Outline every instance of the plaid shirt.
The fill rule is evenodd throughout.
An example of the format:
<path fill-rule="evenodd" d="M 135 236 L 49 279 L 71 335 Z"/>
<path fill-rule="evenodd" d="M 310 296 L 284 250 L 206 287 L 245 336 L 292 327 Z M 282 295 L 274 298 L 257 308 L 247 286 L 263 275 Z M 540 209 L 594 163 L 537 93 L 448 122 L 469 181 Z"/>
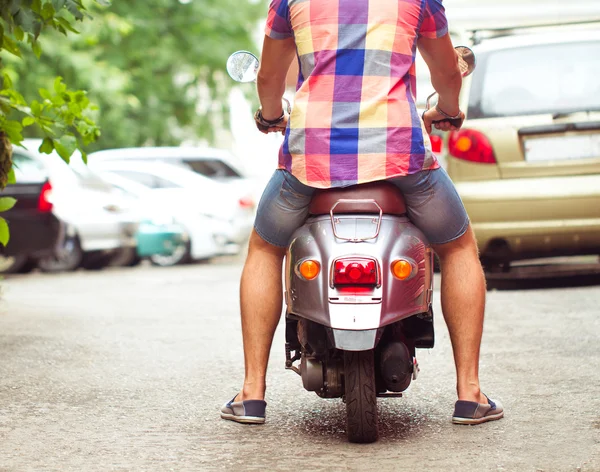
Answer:
<path fill-rule="evenodd" d="M 415 106 L 416 84 L 414 63 L 417 37 L 437 38 L 448 32 L 444 9 L 440 0 L 271 0 L 265 35 L 275 39 L 295 38 L 300 68 L 293 110 L 279 157 L 279 168 L 287 169 L 304 184 L 319 188 L 344 186 L 401 176 L 439 167 L 423 124 Z"/>

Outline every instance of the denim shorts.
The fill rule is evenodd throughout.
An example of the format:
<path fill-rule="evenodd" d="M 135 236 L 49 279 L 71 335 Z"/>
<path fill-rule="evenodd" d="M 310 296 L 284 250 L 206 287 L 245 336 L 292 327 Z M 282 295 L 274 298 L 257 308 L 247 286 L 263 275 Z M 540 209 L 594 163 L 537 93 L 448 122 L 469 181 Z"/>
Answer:
<path fill-rule="evenodd" d="M 407 209 L 407 216 L 425 235 L 431 244 L 443 244 L 453 241 L 465 233 L 469 225 L 468 215 L 451 179 L 443 168 L 428 170 L 388 180 L 396 185 L 403 194 Z M 293 233 L 304 223 L 308 216 L 308 211 L 312 196 L 317 189 L 304 185 L 286 170 L 277 169 L 264 190 L 259 204 L 254 227 L 259 236 L 272 245 L 279 247 L 287 247 Z"/>

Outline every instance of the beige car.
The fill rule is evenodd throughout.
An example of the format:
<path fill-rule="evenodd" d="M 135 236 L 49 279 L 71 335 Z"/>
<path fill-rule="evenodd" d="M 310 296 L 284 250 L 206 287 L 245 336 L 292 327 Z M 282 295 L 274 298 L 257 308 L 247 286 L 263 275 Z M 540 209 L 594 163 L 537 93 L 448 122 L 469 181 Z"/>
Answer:
<path fill-rule="evenodd" d="M 466 206 L 475 230 L 484 264 L 492 269 L 515 260 L 553 256 L 600 254 L 600 23 L 596 29 L 574 32 L 515 36 L 486 40 L 474 48 L 478 60 L 476 72 L 463 83 L 462 108 L 468 112 L 462 130 L 448 134 L 445 149 L 446 166 Z"/>

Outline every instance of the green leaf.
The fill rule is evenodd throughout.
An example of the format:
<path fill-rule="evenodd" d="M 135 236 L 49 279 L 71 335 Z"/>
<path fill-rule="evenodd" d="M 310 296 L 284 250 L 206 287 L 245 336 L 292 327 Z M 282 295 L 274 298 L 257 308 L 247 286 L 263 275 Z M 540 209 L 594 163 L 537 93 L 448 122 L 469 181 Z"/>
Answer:
<path fill-rule="evenodd" d="M 84 16 L 82 12 L 80 11 L 80 7 L 75 1 L 71 0 L 66 0 L 66 4 L 65 6 L 70 13 L 78 20 L 83 20 Z"/>
<path fill-rule="evenodd" d="M 14 168 L 11 168 L 8 174 L 7 179 L 7 183 L 10 184 L 15 184 L 16 182 L 16 177 L 15 173 Z"/>
<path fill-rule="evenodd" d="M 30 32 L 32 31 L 35 18 L 35 13 L 29 8 L 18 5 L 20 7 L 13 17 L 15 25 L 16 25 L 22 29 L 22 31 Z"/>
<path fill-rule="evenodd" d="M 54 85 L 54 89 L 56 94 L 61 94 L 65 92 L 67 87 L 66 86 L 62 81 L 62 77 L 59 76 L 55 78 Z"/>
<path fill-rule="evenodd" d="M 32 31 L 35 39 L 37 39 L 41 33 L 43 26 L 42 22 L 36 20 L 33 25 Z"/>
<path fill-rule="evenodd" d="M 14 33 L 15 37 L 18 41 L 23 41 L 25 34 L 24 36 L 24 32 L 22 28 L 18 26 L 17 25 L 14 29 Z"/>
<path fill-rule="evenodd" d="M 72 135 L 64 135 L 59 139 L 54 141 L 54 146 L 56 150 L 61 157 L 65 162 L 69 163 L 70 158 L 77 147 L 77 142 L 76 138 Z"/>
<path fill-rule="evenodd" d="M 41 16 L 42 9 L 42 5 L 41 0 L 33 0 L 31 5 L 31 9 L 36 13 L 40 14 Z"/>
<path fill-rule="evenodd" d="M 7 245 L 10 239 L 10 233 L 7 221 L 4 218 L 0 217 L 0 243 L 5 246 Z"/>
<path fill-rule="evenodd" d="M 11 197 L 1 197 L 0 200 L 0 212 L 4 212 L 9 210 L 14 207 L 17 201 L 15 198 Z"/>
<path fill-rule="evenodd" d="M 52 0 L 52 5 L 53 3 L 54 8 L 57 12 L 61 10 L 65 5 L 66 4 L 66 0 Z"/>
<path fill-rule="evenodd" d="M 50 91 L 46 89 L 40 88 L 38 91 L 41 97 L 47 100 L 53 101 L 52 100 L 52 95 Z"/>
<path fill-rule="evenodd" d="M 85 164 L 88 164 L 88 157 L 87 153 L 81 150 L 80 151 L 82 159 Z"/>
<path fill-rule="evenodd" d="M 113 3 L 109 0 L 96 0 L 97 3 L 103 6 L 111 6 L 112 4 Z"/>
<path fill-rule="evenodd" d="M 35 122 L 36 121 L 34 117 L 28 116 L 22 119 L 22 126 L 25 127 L 33 125 Z"/>
<path fill-rule="evenodd" d="M 50 3 L 45 3 L 43 6 L 42 11 L 42 15 L 43 19 L 47 21 L 54 17 L 56 12 L 52 4 Z"/>
<path fill-rule="evenodd" d="M 8 89 L 13 87 L 13 83 L 9 75 L 10 74 L 8 74 L 4 72 L 2 75 L 2 87 Z"/>
<path fill-rule="evenodd" d="M 41 57 L 42 51 L 41 45 L 39 41 L 38 42 L 37 40 L 32 43 L 32 49 L 35 55 L 38 59 Z"/>
<path fill-rule="evenodd" d="M 20 122 L 13 120 L 7 120 L 0 128 L 5 131 L 8 136 L 10 141 L 14 144 L 20 143 L 23 139 L 21 132 L 23 128 Z"/>
<path fill-rule="evenodd" d="M 46 137 L 43 141 L 39 148 L 39 152 L 47 154 L 51 154 L 53 152 L 54 148 L 54 141 L 50 138 Z"/>
<path fill-rule="evenodd" d="M 41 114 L 42 110 L 42 105 L 36 100 L 32 100 L 32 101 L 30 104 L 30 108 L 33 115 L 38 116 Z"/>
<path fill-rule="evenodd" d="M 12 54 L 18 57 L 22 57 L 21 51 L 17 45 L 9 36 L 5 35 L 4 34 L 3 39 L 2 48 Z"/>
<path fill-rule="evenodd" d="M 79 31 L 73 27 L 69 21 L 62 17 L 58 17 L 57 20 L 60 25 L 64 29 L 70 31 L 74 33 L 79 34 Z M 66 34 L 66 31 L 63 33 Z"/>

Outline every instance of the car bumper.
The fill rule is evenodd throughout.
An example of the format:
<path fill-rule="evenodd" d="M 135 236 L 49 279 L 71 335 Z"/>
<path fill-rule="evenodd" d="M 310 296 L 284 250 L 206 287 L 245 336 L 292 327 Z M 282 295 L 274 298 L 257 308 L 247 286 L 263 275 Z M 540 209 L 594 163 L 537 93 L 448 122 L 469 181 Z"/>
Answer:
<path fill-rule="evenodd" d="M 549 255 L 600 254 L 600 175 L 529 179 L 510 179 L 491 181 L 457 183 L 456 186 L 470 217 L 482 255 L 504 259 L 514 259 Z"/>
<path fill-rule="evenodd" d="M 174 248 L 184 240 L 184 233 L 179 225 L 157 225 L 150 223 L 142 223 L 139 228 L 136 234 L 137 252 L 140 257 L 148 257 L 154 255 L 167 255 L 171 254 Z"/>
<path fill-rule="evenodd" d="M 65 228 L 62 222 L 51 213 L 39 213 L 35 211 L 10 211 L 1 215 L 8 221 L 10 230 L 10 240 L 6 247 L 0 247 L 0 252 L 5 256 L 18 256 L 23 255 L 35 257 L 43 257 L 52 255 L 60 244 L 64 236 Z"/>

